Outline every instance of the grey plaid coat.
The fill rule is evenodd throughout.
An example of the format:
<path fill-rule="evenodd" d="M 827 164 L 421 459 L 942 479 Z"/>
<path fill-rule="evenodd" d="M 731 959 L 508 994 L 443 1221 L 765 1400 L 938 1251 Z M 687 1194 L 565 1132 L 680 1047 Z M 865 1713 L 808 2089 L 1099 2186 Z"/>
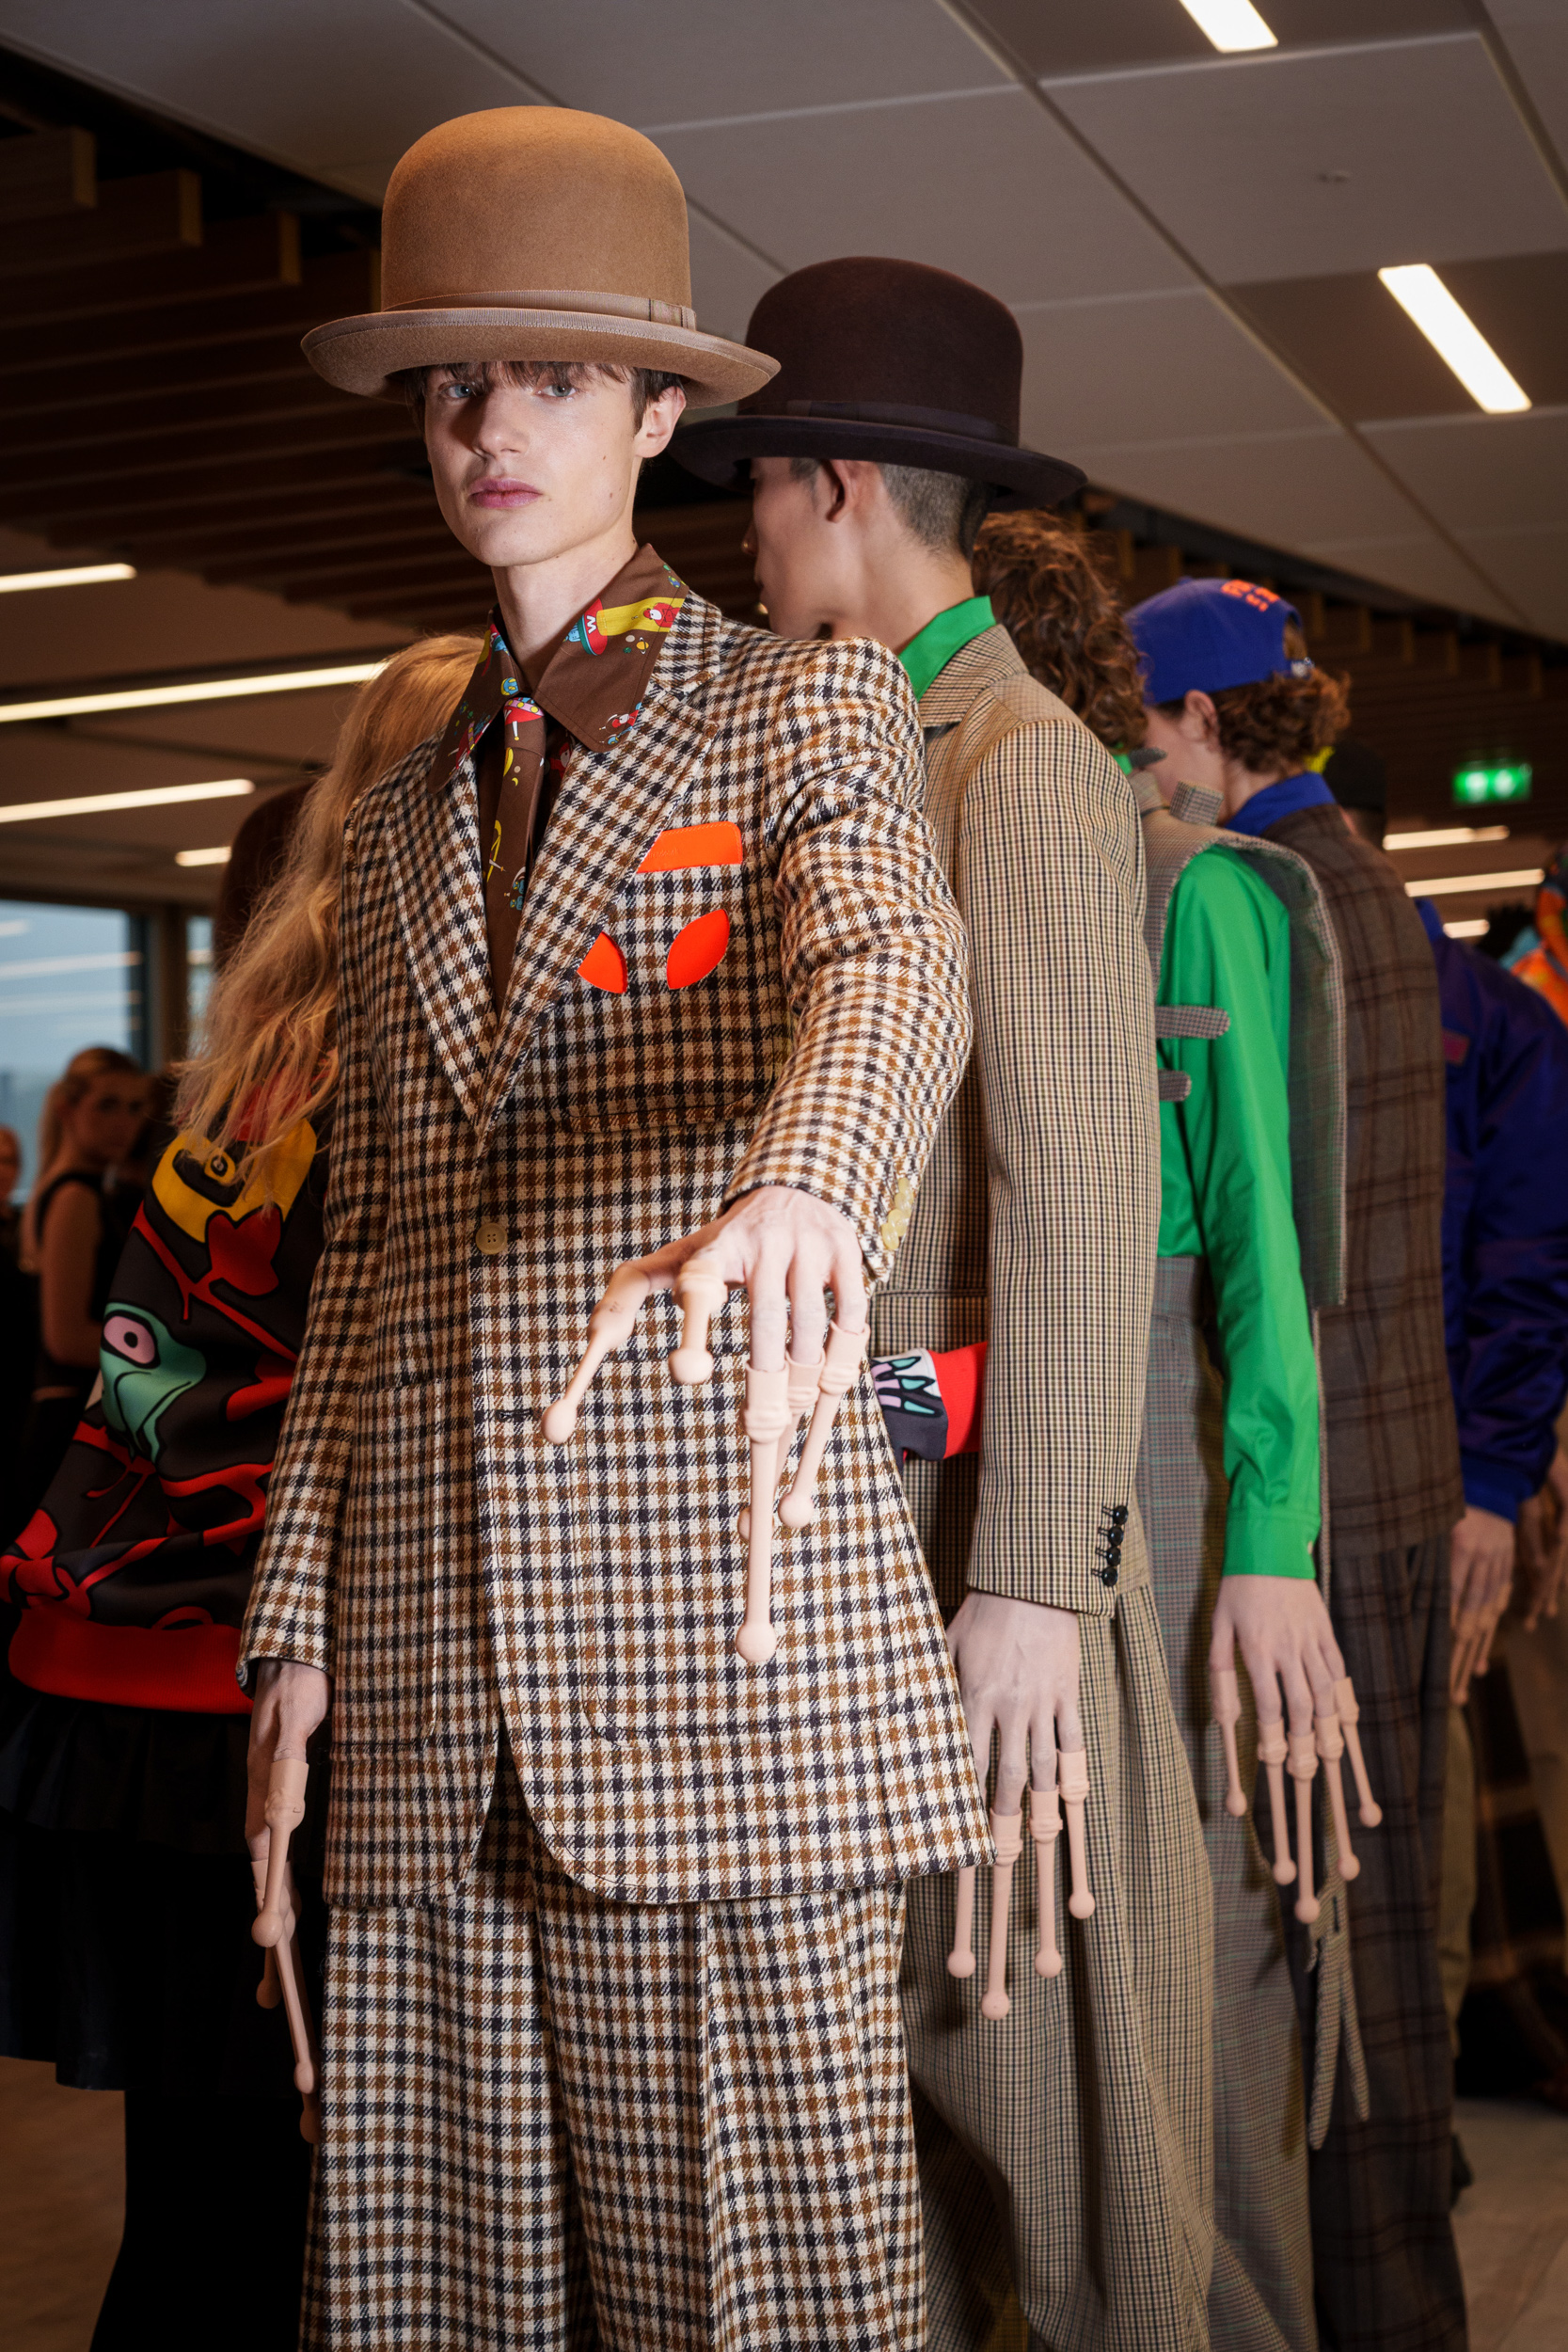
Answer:
<path fill-rule="evenodd" d="M 920 739 L 906 679 L 871 644 L 793 644 L 737 627 L 689 596 L 633 725 L 604 753 L 574 753 L 539 853 L 500 1020 L 491 1008 L 471 765 L 437 775 L 427 744 L 358 803 L 345 856 L 341 994 L 341 1089 L 324 1256 L 287 1421 L 242 1655 L 312 1661 L 335 1677 L 328 1894 L 341 1905 L 441 1899 L 465 1880 L 485 1818 L 503 1723 L 531 1819 L 572 1877 L 604 1895 L 669 1905 L 887 1882 L 982 1856 L 988 1840 L 942 1628 L 868 1381 L 847 1401 L 825 1466 L 815 1524 L 784 1546 L 773 1594 L 779 1653 L 756 1670 L 733 1652 L 743 1598 L 742 1304 L 715 1324 L 716 1378 L 697 1391 L 675 1389 L 664 1365 L 678 1321 L 669 1300 L 651 1301 L 630 1343 L 600 1371 L 571 1447 L 546 1446 L 538 1417 L 566 1380 L 609 1274 L 765 1183 L 801 1185 L 845 1212 L 880 1276 L 968 1047 L 965 942 L 918 812 Z M 639 871 L 661 831 L 738 826 L 741 863 Z M 687 924 L 721 909 L 730 926 L 722 961 L 695 986 L 671 988 L 665 957 Z M 602 930 L 625 956 L 626 992 L 592 988 L 577 968 Z"/>

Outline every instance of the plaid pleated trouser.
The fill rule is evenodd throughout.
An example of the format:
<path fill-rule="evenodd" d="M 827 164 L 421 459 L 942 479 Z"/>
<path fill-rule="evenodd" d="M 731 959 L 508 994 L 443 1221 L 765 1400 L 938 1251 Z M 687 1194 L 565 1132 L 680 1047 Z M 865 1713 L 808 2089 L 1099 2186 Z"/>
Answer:
<path fill-rule="evenodd" d="M 302 2344 L 306 2352 L 512 2352 L 522 2346 L 568 2352 L 918 2352 L 926 2340 L 919 2204 L 896 1987 L 903 1892 L 895 1887 L 662 1909 L 606 1901 L 569 1880 L 537 1839 L 509 1763 L 503 1768 L 470 1880 L 452 1900 L 420 1907 L 332 1914 L 325 2017 L 324 2135 L 317 2166 Z"/>
<path fill-rule="evenodd" d="M 1137 1584 L 1119 1596 L 1116 1616 L 1081 1618 L 1080 1703 L 1091 1776 L 1085 1825 L 1096 1913 L 1084 1924 L 1068 1917 L 1066 1853 L 1057 1856 L 1057 1923 L 1065 1972 L 1053 1980 L 1035 1974 L 1038 1930 L 1034 1853 L 1016 1866 L 1008 1940 L 1009 2017 L 990 2022 L 978 2011 L 988 1966 L 990 1872 L 977 1872 L 974 1976 L 956 1980 L 945 1968 L 954 1931 L 955 1880 L 950 1876 L 911 1880 L 903 1969 L 904 2019 L 914 2082 L 931 2352 L 975 2352 L 1014 2341 L 1021 2309 L 1031 2352 L 1206 2352 L 1210 2266 L 1212 1927 L 1209 1880 L 1188 1769 L 1177 1733 L 1152 1594 Z"/>
<path fill-rule="evenodd" d="M 1202 1260 L 1176 1256 L 1159 1260 L 1138 1489 L 1176 1710 L 1195 1783 L 1213 1885 L 1215 1954 L 1213 2033 L 1215 2260 L 1208 2305 L 1213 2343 L 1229 2352 L 1312 2352 L 1316 2344 L 1303 2054 L 1278 1894 L 1251 1815 L 1237 1822 L 1224 1811 L 1227 1778 L 1220 1731 L 1212 1722 L 1207 1665 L 1212 1616 L 1222 1578 L 1227 1490 L 1224 1470 L 1222 1389 L 1203 1331 L 1207 1286 Z M 1256 1717 L 1244 1672 L 1238 1744 L 1243 1788 L 1256 1787 Z"/>
<path fill-rule="evenodd" d="M 1368 2120 L 1357 2117 L 1342 2068 L 1338 2076 L 1326 2139 L 1309 2159 L 1316 2290 L 1322 2344 L 1332 2352 L 1462 2352 L 1467 2339 L 1465 2295 L 1449 2216 L 1452 2071 L 1437 1943 L 1448 1735 L 1449 1535 L 1374 1554 L 1335 1555 L 1331 1600 L 1334 1626 L 1360 1704 L 1360 1737 L 1383 1822 L 1355 1841 L 1363 1870 L 1348 1892 L 1349 1943 L 1370 2091 Z M 1313 2016 L 1311 1979 L 1297 1976 L 1305 2029 Z"/>

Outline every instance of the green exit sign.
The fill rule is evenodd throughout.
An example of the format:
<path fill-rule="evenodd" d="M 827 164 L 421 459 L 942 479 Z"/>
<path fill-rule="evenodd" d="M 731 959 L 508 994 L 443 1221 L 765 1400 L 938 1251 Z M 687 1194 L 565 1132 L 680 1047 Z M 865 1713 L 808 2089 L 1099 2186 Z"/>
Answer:
<path fill-rule="evenodd" d="M 1520 802 L 1530 798 L 1532 769 L 1529 764 L 1513 763 L 1495 766 L 1468 765 L 1455 771 L 1453 778 L 1453 800 L 1463 805 Z"/>

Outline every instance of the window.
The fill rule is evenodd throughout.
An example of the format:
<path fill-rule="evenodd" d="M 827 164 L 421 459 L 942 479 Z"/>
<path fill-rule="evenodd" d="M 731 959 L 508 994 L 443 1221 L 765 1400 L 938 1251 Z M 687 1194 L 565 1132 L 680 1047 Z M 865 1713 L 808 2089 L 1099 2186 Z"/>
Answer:
<path fill-rule="evenodd" d="M 46 1092 L 74 1053 L 87 1045 L 103 1044 L 141 1056 L 147 1052 L 147 924 L 117 911 L 0 900 L 0 1122 L 15 1129 L 23 1151 L 22 1192 L 33 1181 L 38 1124 Z"/>
<path fill-rule="evenodd" d="M 213 920 L 209 916 L 187 917 L 185 928 L 186 950 L 186 1010 L 189 1035 L 193 1041 L 198 1037 L 209 997 L 212 975 Z"/>

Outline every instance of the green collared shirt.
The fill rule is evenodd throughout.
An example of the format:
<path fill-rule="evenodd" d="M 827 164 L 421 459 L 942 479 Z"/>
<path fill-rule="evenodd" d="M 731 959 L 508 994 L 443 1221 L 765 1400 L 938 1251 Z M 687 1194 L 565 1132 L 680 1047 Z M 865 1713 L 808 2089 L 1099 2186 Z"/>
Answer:
<path fill-rule="evenodd" d="M 1242 854 L 1215 846 L 1186 865 L 1168 906 L 1158 995 L 1161 1005 L 1218 1006 L 1230 1013 L 1230 1028 L 1220 1040 L 1165 1039 L 1157 1045 L 1161 1068 L 1189 1075 L 1189 1096 L 1161 1104 L 1162 1181 L 1160 1255 L 1198 1255 L 1208 1260 L 1224 1385 L 1224 1464 L 1229 1488 L 1223 1572 L 1306 1579 L 1315 1573 L 1311 1549 L 1320 1530 L 1319 1410 L 1316 1367 L 1291 1203 L 1288 1072 L 1290 1044 L 1290 923 L 1284 909 Z"/>
<path fill-rule="evenodd" d="M 968 598 L 938 613 L 898 654 L 918 702 L 955 654 L 966 644 L 996 624 L 990 597 L 982 596 Z"/>

